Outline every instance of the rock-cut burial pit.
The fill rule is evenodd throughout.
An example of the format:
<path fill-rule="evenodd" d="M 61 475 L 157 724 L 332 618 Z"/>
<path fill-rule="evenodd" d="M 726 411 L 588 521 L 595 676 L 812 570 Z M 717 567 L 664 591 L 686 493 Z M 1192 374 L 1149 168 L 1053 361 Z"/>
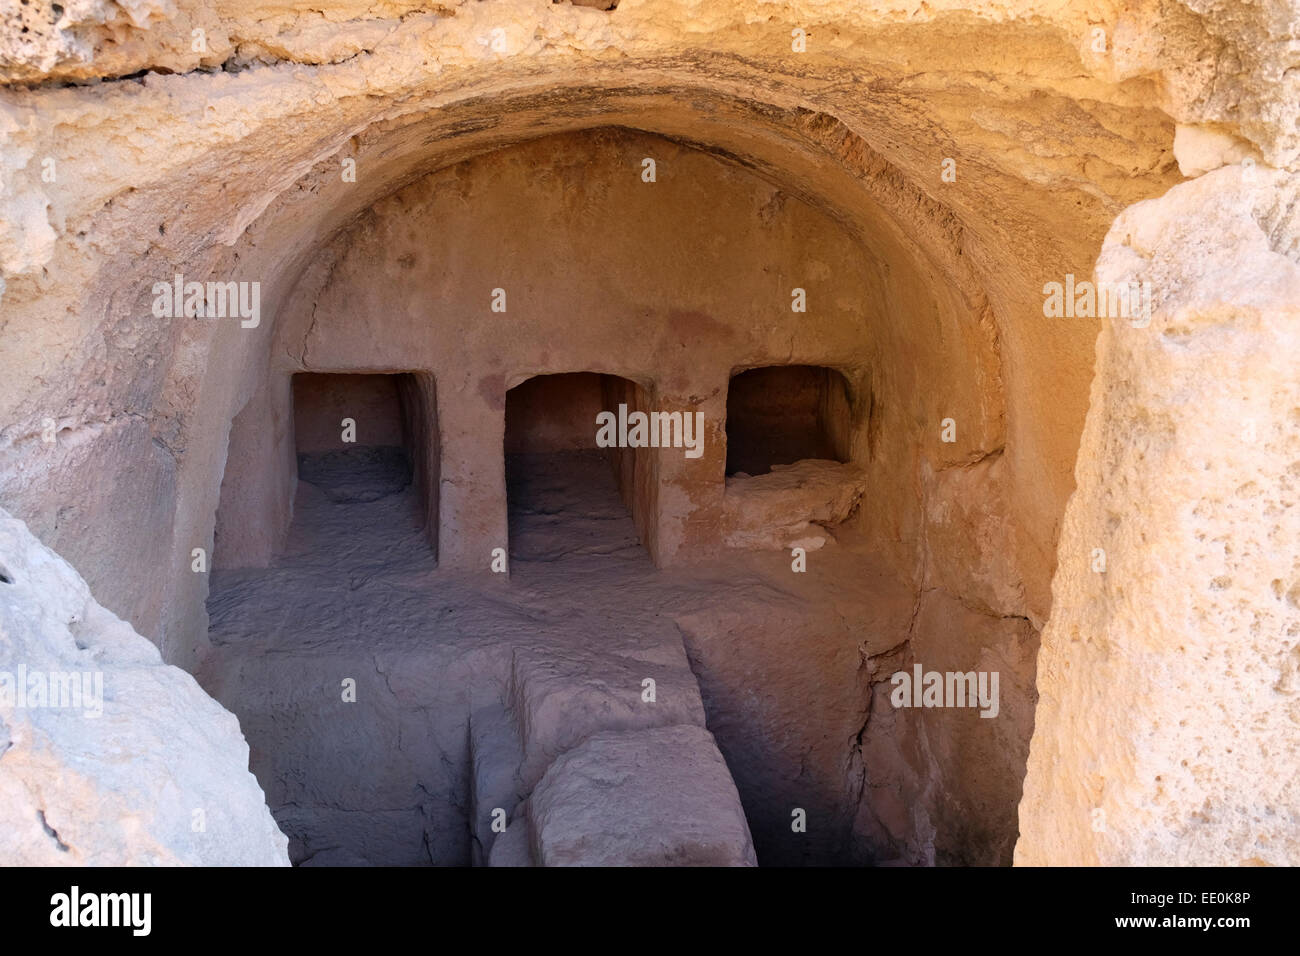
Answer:
<path fill-rule="evenodd" d="M 1300 625 L 1297 156 L 1298 87 L 1283 4 L 952 2 L 920 5 L 457 1 L 331 7 L 146 2 L 67 5 L 44 19 L 27 3 L 0 21 L 0 863 L 360 865 L 953 865 L 1296 862 L 1295 641 Z"/>

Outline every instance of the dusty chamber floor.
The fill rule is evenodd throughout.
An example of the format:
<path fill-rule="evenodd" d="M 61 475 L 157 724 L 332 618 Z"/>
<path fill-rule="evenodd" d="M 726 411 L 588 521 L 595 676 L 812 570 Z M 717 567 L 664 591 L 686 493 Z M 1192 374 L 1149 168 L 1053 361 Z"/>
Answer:
<path fill-rule="evenodd" d="M 850 837 L 865 774 L 859 749 L 871 704 L 862 662 L 905 640 L 914 598 L 850 542 L 841 541 L 811 555 L 809 573 L 793 574 L 785 552 L 736 553 L 687 569 L 657 571 L 641 546 L 605 463 L 578 455 L 512 457 L 509 463 L 511 562 L 508 576 L 439 571 L 424 534 L 416 496 L 387 470 L 406 463 L 377 455 L 365 464 L 383 495 L 357 494 L 355 473 L 339 480 L 351 490 L 341 496 L 329 476 L 300 484 L 289 545 L 270 568 L 214 572 L 209 605 L 212 652 L 196 675 L 205 688 L 238 716 L 251 748 L 251 763 L 298 864 L 463 865 L 485 862 L 493 835 L 486 823 L 497 806 L 513 817 L 555 759 L 598 732 L 704 725 L 714 734 L 739 791 L 760 864 L 861 862 L 868 852 Z M 818 826 L 800 834 L 791 831 L 791 807 L 804 808 Z M 646 678 L 655 680 L 655 701 L 642 699 Z"/>
<path fill-rule="evenodd" d="M 535 562 L 587 555 L 627 558 L 646 557 L 629 511 L 620 498 L 611 468 L 602 451 L 575 451 L 556 453 L 514 454 L 506 456 L 506 470 L 511 558 Z"/>

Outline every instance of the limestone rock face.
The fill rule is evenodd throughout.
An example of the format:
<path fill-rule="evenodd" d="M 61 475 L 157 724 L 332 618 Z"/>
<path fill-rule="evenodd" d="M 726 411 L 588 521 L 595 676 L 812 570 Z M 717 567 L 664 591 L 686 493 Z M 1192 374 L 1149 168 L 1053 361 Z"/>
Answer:
<path fill-rule="evenodd" d="M 1251 163 L 1257 160 L 1249 146 L 1233 135 L 1210 127 L 1180 125 L 1176 128 L 1173 149 L 1181 172 L 1187 177 L 1196 177 L 1220 167 L 1249 159 Z"/>
<path fill-rule="evenodd" d="M 69 565 L 34 538 L 22 522 L 0 509 L 0 863 L 7 865 L 288 865 L 287 840 L 277 829 L 248 766 L 248 751 L 236 718 L 207 696 L 187 673 L 163 663 L 156 647 L 95 601 L 85 583 Z"/>
<path fill-rule="evenodd" d="M 1051 620 L 1043 634 L 1037 675 L 1040 698 L 1020 813 L 1019 864 L 1287 865 L 1300 860 L 1300 761 L 1295 744 L 1300 725 L 1300 681 L 1296 649 L 1300 623 L 1300 271 L 1297 265 L 1296 181 L 1277 174 L 1228 166 L 1126 211 L 1114 225 L 1097 267 L 1100 282 L 1150 281 L 1154 305 L 1150 321 L 1111 320 L 1098 341 L 1098 372 L 1076 473 L 1079 487 L 1066 512 Z"/>

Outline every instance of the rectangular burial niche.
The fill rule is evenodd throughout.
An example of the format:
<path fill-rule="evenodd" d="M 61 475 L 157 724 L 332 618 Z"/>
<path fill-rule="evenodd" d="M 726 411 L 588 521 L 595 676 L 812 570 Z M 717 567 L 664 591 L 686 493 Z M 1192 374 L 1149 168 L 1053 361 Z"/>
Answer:
<path fill-rule="evenodd" d="M 645 393 L 637 383 L 612 375 L 590 372 L 536 375 L 507 391 L 504 444 L 510 553 L 512 559 L 547 561 L 575 555 L 645 555 L 638 530 L 649 517 L 648 463 L 642 449 L 597 447 L 598 413 L 617 410 L 620 403 L 634 410 L 645 405 Z"/>
<path fill-rule="evenodd" d="M 299 494 L 325 499 L 335 505 L 367 504 L 399 494 L 410 498 L 412 507 L 404 510 L 424 527 L 430 544 L 436 548 L 438 469 L 438 433 L 432 376 L 416 373 L 312 373 L 298 373 L 291 378 L 295 451 L 299 481 L 312 487 L 308 492 L 300 487 Z M 303 507 L 295 507 L 295 519 L 308 517 Z"/>
<path fill-rule="evenodd" d="M 757 476 L 770 473 L 774 465 L 787 465 L 807 459 L 849 462 L 852 415 L 848 381 L 838 370 L 820 366 L 790 365 L 753 368 L 733 375 L 728 389 L 726 427 L 727 449 L 725 474 L 729 477 L 739 475 Z"/>

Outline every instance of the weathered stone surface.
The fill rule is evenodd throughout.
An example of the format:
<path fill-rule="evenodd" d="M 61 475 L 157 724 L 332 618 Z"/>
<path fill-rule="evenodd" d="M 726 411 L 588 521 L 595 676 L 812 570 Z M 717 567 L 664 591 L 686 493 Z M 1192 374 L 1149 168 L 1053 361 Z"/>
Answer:
<path fill-rule="evenodd" d="M 1212 127 L 1180 125 L 1176 128 L 1173 149 L 1181 172 L 1188 177 L 1196 177 L 1225 165 L 1236 163 L 1248 158 L 1253 163 L 1258 159 L 1249 145 L 1232 134 Z"/>
<path fill-rule="evenodd" d="M 748 828 L 732 779 L 710 733 L 700 727 L 681 725 L 642 731 L 597 733 L 556 760 L 532 794 L 530 808 L 534 859 L 547 866 L 756 866 Z"/>
<path fill-rule="evenodd" d="M 676 618 L 704 697 L 709 724 L 736 780 L 759 858 L 764 865 L 849 864 L 868 862 L 881 853 L 886 841 L 856 843 L 853 827 L 865 781 L 896 780 L 890 758 L 901 746 L 886 723 L 867 720 L 871 688 L 863 681 L 868 661 L 906 641 L 915 601 L 907 586 L 856 554 L 833 546 L 808 555 L 808 572 L 791 573 L 789 555 L 755 554 L 750 560 L 768 571 L 762 580 L 699 608 L 683 608 Z M 899 845 L 923 844 L 930 836 L 912 827 L 898 834 Z M 801 834 L 791 830 L 793 809 L 805 810 L 809 829 Z M 966 782 L 953 780 L 954 790 L 964 790 Z"/>
<path fill-rule="evenodd" d="M 499 820 L 510 821 L 526 789 L 520 777 L 523 756 L 517 723 L 512 714 L 499 703 L 482 707 L 471 715 L 469 723 L 469 742 L 473 776 L 471 791 L 470 823 L 473 833 L 474 843 L 471 848 L 475 864 L 482 865 L 494 857 L 494 844 L 503 836 L 494 825 Z"/>
<path fill-rule="evenodd" d="M 1043 635 L 1038 671 L 1039 702 L 1020 817 L 1017 864 L 1288 865 L 1300 860 L 1300 760 L 1295 745 L 1300 716 L 1296 647 L 1300 623 L 1300 273 L 1297 261 L 1296 180 L 1229 166 L 1127 211 L 1118 219 L 1097 266 L 1099 281 L 1150 281 L 1155 305 L 1149 326 L 1122 320 L 1106 323 L 1098 343 L 1098 373 L 1077 471 L 1079 487 L 1066 512 L 1051 620 Z"/>
<path fill-rule="evenodd" d="M 936 473 L 924 468 L 922 474 L 926 489 L 927 519 L 925 534 L 928 562 L 926 587 L 939 587 L 990 614 L 1027 616 L 1021 568 L 1015 558 L 1019 521 L 1006 501 L 1007 465 L 1000 452 L 973 462 L 954 465 Z"/>
<path fill-rule="evenodd" d="M 515 821 L 508 826 L 505 832 L 499 835 L 492 845 L 488 865 L 494 867 L 529 867 L 534 866 L 530 839 L 529 826 L 526 821 Z"/>
<path fill-rule="evenodd" d="M 675 632 L 669 627 L 661 647 L 647 647 L 645 656 L 614 655 L 587 648 L 519 649 L 514 656 L 511 704 L 518 715 L 525 757 L 521 772 L 525 785 L 533 785 L 555 758 L 591 734 L 605 730 L 627 730 L 686 723 L 704 727 L 705 714 L 698 687 Z M 654 702 L 644 699 L 650 690 L 643 684 L 648 679 L 654 681 Z M 664 660 L 665 651 L 677 659 Z"/>
<path fill-rule="evenodd" d="M 7 865 L 287 865 L 286 839 L 276 827 L 248 765 L 248 750 L 235 717 L 202 692 L 191 676 L 163 663 L 155 647 L 95 601 L 84 582 L 67 563 L 38 542 L 21 522 L 0 509 L 0 863 Z M 47 681 L 56 674 L 68 679 L 56 696 Z M 37 686 L 48 687 L 38 703 Z"/>
<path fill-rule="evenodd" d="M 987 684 L 993 704 L 987 709 L 966 700 L 966 705 L 911 709 L 899 719 L 916 721 L 915 751 L 909 753 L 909 741 L 898 741 L 898 747 L 920 772 L 915 775 L 885 772 L 869 775 L 885 787 L 911 779 L 924 783 L 920 792 L 908 793 L 903 804 L 909 814 L 923 809 L 927 824 L 934 827 L 932 863 L 939 865 L 1009 866 L 1016 842 L 1016 817 L 1037 701 L 1034 681 L 1039 634 L 1024 617 L 997 617 L 968 606 L 949 593 L 937 589 L 923 594 L 906 657 L 897 669 L 910 672 L 918 664 L 926 671 L 996 677 L 997 685 Z M 876 750 L 887 730 L 881 726 L 871 743 Z M 943 781 L 939 795 L 929 791 L 929 781 Z M 912 847 L 926 843 L 916 835 L 906 843 Z M 888 799 L 876 803 L 890 808 Z"/>
<path fill-rule="evenodd" d="M 802 543 L 806 549 L 815 550 L 825 544 L 827 536 L 825 529 L 843 523 L 855 509 L 868 484 L 866 470 L 853 464 L 810 459 L 790 465 L 775 465 L 767 475 L 727 478 L 722 517 L 724 541 L 731 547 L 787 549 Z"/>

